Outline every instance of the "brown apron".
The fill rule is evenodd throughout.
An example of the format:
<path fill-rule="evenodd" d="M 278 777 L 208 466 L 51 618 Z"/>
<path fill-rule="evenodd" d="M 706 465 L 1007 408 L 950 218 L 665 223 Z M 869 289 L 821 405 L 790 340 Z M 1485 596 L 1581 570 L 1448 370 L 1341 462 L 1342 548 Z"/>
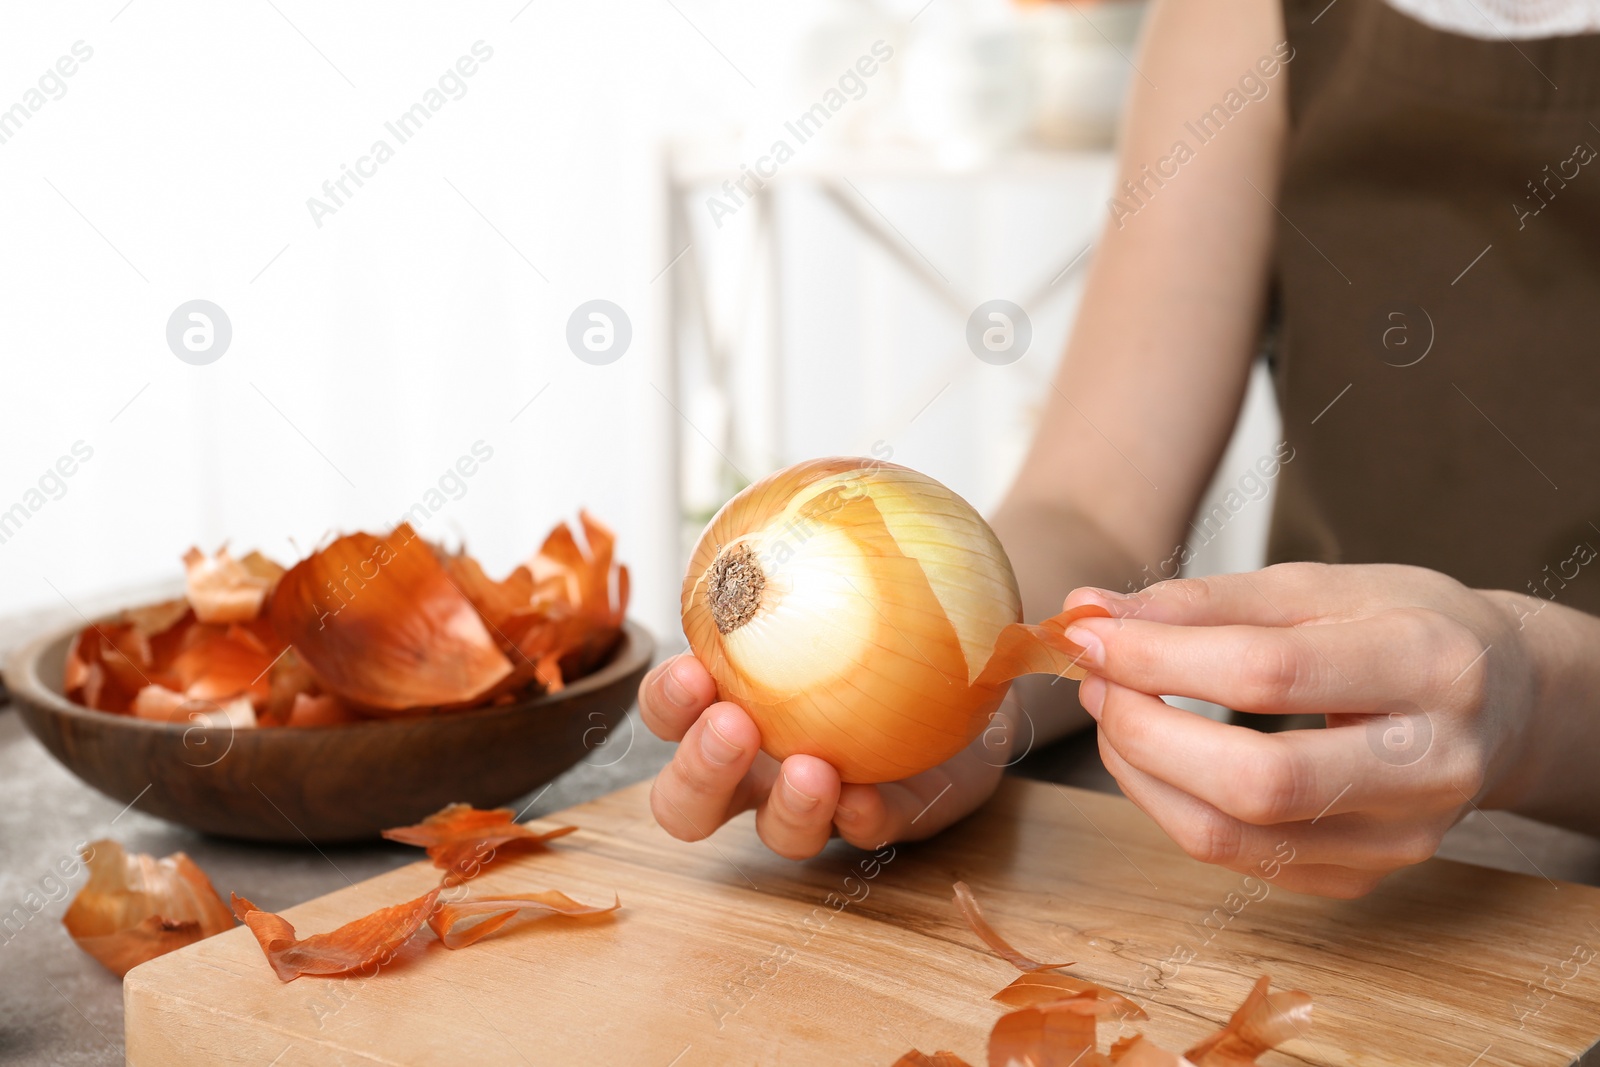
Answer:
<path fill-rule="evenodd" d="M 1291 125 L 1278 204 L 1283 216 L 1276 242 L 1277 340 L 1269 357 L 1293 460 L 1282 468 L 1268 548 L 1270 561 L 1405 562 L 1442 571 L 1473 587 L 1511 589 L 1600 613 L 1600 145 L 1600 35 L 1520 41 L 1474 39 L 1430 28 L 1376 0 L 1285 0 Z"/>

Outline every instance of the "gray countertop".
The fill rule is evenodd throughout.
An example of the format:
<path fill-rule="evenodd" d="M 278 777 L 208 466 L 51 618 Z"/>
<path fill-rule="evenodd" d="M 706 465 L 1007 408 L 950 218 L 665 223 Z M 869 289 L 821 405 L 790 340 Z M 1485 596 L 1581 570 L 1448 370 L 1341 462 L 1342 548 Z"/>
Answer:
<path fill-rule="evenodd" d="M 324 848 L 269 846 L 210 838 L 126 808 L 90 789 L 61 767 L 25 729 L 16 713 L 0 709 L 0 918 L 19 907 L 27 918 L 14 932 L 0 925 L 0 1064 L 102 1065 L 122 1062 L 123 1017 L 120 981 L 75 947 L 59 922 L 70 897 L 84 881 L 81 873 L 68 884 L 54 877 L 55 866 L 82 842 L 112 836 L 128 849 L 161 855 L 184 850 L 205 870 L 223 897 L 237 890 L 268 910 L 279 910 L 416 860 L 415 850 L 385 843 Z M 1442 855 L 1552 878 L 1600 884 L 1600 843 L 1500 813 L 1470 816 L 1451 833 Z M 527 818 L 548 814 L 654 775 L 673 750 L 639 725 L 636 714 L 630 718 L 631 742 L 625 733 L 544 788 L 514 805 Z M 1116 787 L 1100 765 L 1091 734 L 1030 754 L 1015 770 L 1027 776 L 1112 791 Z"/>
<path fill-rule="evenodd" d="M 230 841 L 206 836 L 129 809 L 89 788 L 57 763 L 27 731 L 15 712 L 0 709 L 0 919 L 17 907 L 30 918 L 15 931 L 0 925 L 0 1065 L 101 1065 L 122 1063 L 123 1012 L 120 981 L 74 945 L 60 922 L 69 900 L 85 880 L 81 872 L 69 884 L 54 876 L 58 861 L 73 856 L 78 843 L 111 836 L 129 850 L 162 855 L 182 850 L 198 863 L 224 898 L 236 890 L 266 909 L 277 911 L 417 860 L 417 850 L 384 842 L 356 846 L 292 847 Z M 527 819 L 549 814 L 653 775 L 674 747 L 650 736 L 634 714 L 613 743 L 598 749 L 585 761 L 514 805 Z M 35 915 L 24 904 L 31 896 L 46 903 Z"/>

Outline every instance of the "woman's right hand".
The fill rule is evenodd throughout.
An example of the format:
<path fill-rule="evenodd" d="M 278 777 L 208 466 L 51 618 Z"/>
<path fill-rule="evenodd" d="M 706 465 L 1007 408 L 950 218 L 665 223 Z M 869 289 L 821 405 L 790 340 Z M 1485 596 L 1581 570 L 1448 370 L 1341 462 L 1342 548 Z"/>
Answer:
<path fill-rule="evenodd" d="M 889 842 L 925 838 L 973 811 L 992 794 L 1001 777 L 1015 732 L 1007 718 L 990 726 L 968 748 L 944 764 L 903 781 L 880 785 L 842 784 L 836 768 L 816 756 L 793 755 L 780 763 L 762 751 L 759 730 L 750 716 L 736 704 L 716 701 L 716 684 L 699 660 L 685 653 L 658 664 L 641 683 L 638 701 L 644 722 L 659 738 L 680 743 L 671 761 L 659 774 L 652 789 L 652 808 L 658 822 L 673 836 L 689 842 L 706 838 L 721 824 L 746 810 L 755 809 L 758 835 L 775 853 L 796 860 L 812 857 L 824 847 L 834 832 L 855 846 L 873 850 Z M 1009 704 L 998 715 L 1012 715 Z"/>

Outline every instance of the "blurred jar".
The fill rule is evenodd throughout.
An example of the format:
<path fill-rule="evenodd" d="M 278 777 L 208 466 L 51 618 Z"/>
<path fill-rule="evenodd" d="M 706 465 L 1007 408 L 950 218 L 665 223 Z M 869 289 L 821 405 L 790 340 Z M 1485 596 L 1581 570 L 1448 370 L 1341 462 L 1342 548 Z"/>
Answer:
<path fill-rule="evenodd" d="M 893 135 L 900 92 L 901 70 L 906 24 L 901 20 L 889 17 L 874 5 L 853 0 L 831 0 L 821 5 L 814 22 L 797 45 L 788 73 L 789 97 L 795 101 L 812 101 L 858 67 L 865 57 L 875 60 L 867 66 L 875 72 L 861 80 L 868 87 L 859 99 L 853 99 L 830 124 L 830 136 L 859 143 L 870 142 Z M 872 51 L 878 41 L 892 49 L 893 56 L 886 61 Z"/>
<path fill-rule="evenodd" d="M 942 161 L 956 165 L 979 162 L 1026 140 L 1035 122 L 1034 87 L 1031 71 L 1033 46 L 1015 10 L 1006 7 L 980 13 L 969 6 L 935 0 L 918 22 L 907 44 L 903 79 L 905 112 L 913 135 L 932 146 Z"/>
<path fill-rule="evenodd" d="M 1102 147 L 1112 144 L 1134 72 L 1138 33 L 1147 6 L 1144 0 L 1062 0 L 1039 2 L 1020 3 L 1018 11 L 1032 46 L 1030 60 L 1034 78 L 1035 103 L 1031 134 L 1039 145 L 1058 148 Z"/>

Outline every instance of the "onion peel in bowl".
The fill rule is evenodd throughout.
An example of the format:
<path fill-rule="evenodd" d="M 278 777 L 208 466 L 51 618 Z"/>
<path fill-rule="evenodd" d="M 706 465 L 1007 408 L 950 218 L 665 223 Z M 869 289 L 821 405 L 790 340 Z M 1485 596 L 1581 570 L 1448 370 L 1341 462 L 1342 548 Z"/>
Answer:
<path fill-rule="evenodd" d="M 257 552 L 252 552 L 242 559 L 234 559 L 225 546 L 209 557 L 193 546 L 183 557 L 186 573 L 186 598 L 200 622 L 224 623 L 250 621 L 258 617 L 265 599 L 284 572 L 284 568 Z"/>
<path fill-rule="evenodd" d="M 107 839 L 85 845 L 84 856 L 90 875 L 61 920 L 76 944 L 119 977 L 138 964 L 233 927 L 233 917 L 204 873 L 187 855 L 179 851 L 161 859 L 142 853 L 127 854 L 117 842 Z"/>
<path fill-rule="evenodd" d="M 280 981 L 289 982 L 302 975 L 337 975 L 387 964 L 407 941 L 422 927 L 434 910 L 441 889 L 437 888 L 414 900 L 381 909 L 330 931 L 299 939 L 292 925 L 280 915 L 263 911 L 235 893 L 232 897 L 233 913 L 250 928 Z"/>
<path fill-rule="evenodd" d="M 557 524 L 528 563 L 517 567 L 503 580 L 490 579 L 477 561 L 463 553 L 439 555 L 444 571 L 481 614 L 514 668 L 495 693 L 514 691 L 536 681 L 547 692 L 559 692 L 567 682 L 596 669 L 618 644 L 629 596 L 628 568 L 614 562 L 614 533 L 583 510 L 579 515 L 587 548 L 580 548 L 568 524 Z"/>
<path fill-rule="evenodd" d="M 258 724 L 253 706 L 248 698 L 240 697 L 222 703 L 190 697 L 153 684 L 139 691 L 130 709 L 134 717 L 157 721 L 191 723 L 199 727 L 226 729 L 252 728 Z"/>
<path fill-rule="evenodd" d="M 627 568 L 614 561 L 614 534 L 586 513 L 580 513 L 582 544 L 567 523 L 559 523 L 534 555 L 498 582 L 465 552 L 445 553 L 402 524 L 384 538 L 362 533 L 336 539 L 288 570 L 256 551 L 236 560 L 225 547 L 210 556 L 193 547 L 185 555 L 186 598 L 129 610 L 79 630 L 69 646 L 64 669 L 64 695 L 84 706 L 112 713 L 171 719 L 184 702 L 220 707 L 248 698 L 258 727 L 330 727 L 372 718 L 503 705 L 540 692 L 553 692 L 602 666 L 621 642 L 629 589 Z"/>
<path fill-rule="evenodd" d="M 513 821 L 515 815 L 508 809 L 479 810 L 467 804 L 458 803 L 447 806 L 416 825 L 382 830 L 385 839 L 424 848 L 433 865 L 445 871 L 449 879 L 457 882 L 471 879 L 498 857 L 506 846 L 541 847 L 550 841 L 576 831 L 577 826 L 560 826 L 544 832 Z"/>
<path fill-rule="evenodd" d="M 976 935 L 998 955 L 1021 971 L 1028 972 L 1048 971 L 1071 965 L 1070 963 L 1039 963 L 1022 954 L 993 929 L 983 914 L 969 886 L 963 881 L 958 881 L 953 884 L 954 903 Z"/>
<path fill-rule="evenodd" d="M 67 696 L 90 708 L 126 714 L 136 693 L 145 686 L 166 680 L 166 667 L 193 621 L 192 611 L 185 600 L 174 600 L 123 611 L 116 618 L 84 627 L 70 644 L 64 667 L 64 690 Z"/>
<path fill-rule="evenodd" d="M 504 895 L 439 903 L 427 923 L 447 949 L 457 949 L 468 946 L 505 927 L 517 918 L 540 919 L 548 916 L 591 917 L 611 914 L 621 907 L 619 897 L 609 906 L 585 905 L 558 891 L 549 890 L 541 892 Z"/>
<path fill-rule="evenodd" d="M 499 649 L 473 603 L 448 577 L 429 546 L 404 522 L 383 539 L 364 533 L 347 534 L 293 566 L 279 581 L 268 610 L 274 627 L 329 692 L 380 713 L 417 708 L 467 704 L 482 696 L 513 671 L 511 663 Z"/>
<path fill-rule="evenodd" d="M 739 704 L 756 720 L 766 752 L 779 760 L 798 753 L 818 756 L 836 767 L 845 783 L 873 783 L 903 779 L 952 758 L 982 731 L 1015 677 L 1036 672 L 1083 678 L 1082 650 L 1063 636 L 1073 619 L 1108 613 L 1089 604 L 1035 625 L 1023 624 L 1019 590 L 1007 556 L 990 527 L 966 501 L 933 479 L 892 463 L 843 457 L 807 461 L 769 475 L 736 495 L 712 518 L 693 552 L 680 594 L 683 623 L 691 648 L 716 681 L 721 697 Z"/>

